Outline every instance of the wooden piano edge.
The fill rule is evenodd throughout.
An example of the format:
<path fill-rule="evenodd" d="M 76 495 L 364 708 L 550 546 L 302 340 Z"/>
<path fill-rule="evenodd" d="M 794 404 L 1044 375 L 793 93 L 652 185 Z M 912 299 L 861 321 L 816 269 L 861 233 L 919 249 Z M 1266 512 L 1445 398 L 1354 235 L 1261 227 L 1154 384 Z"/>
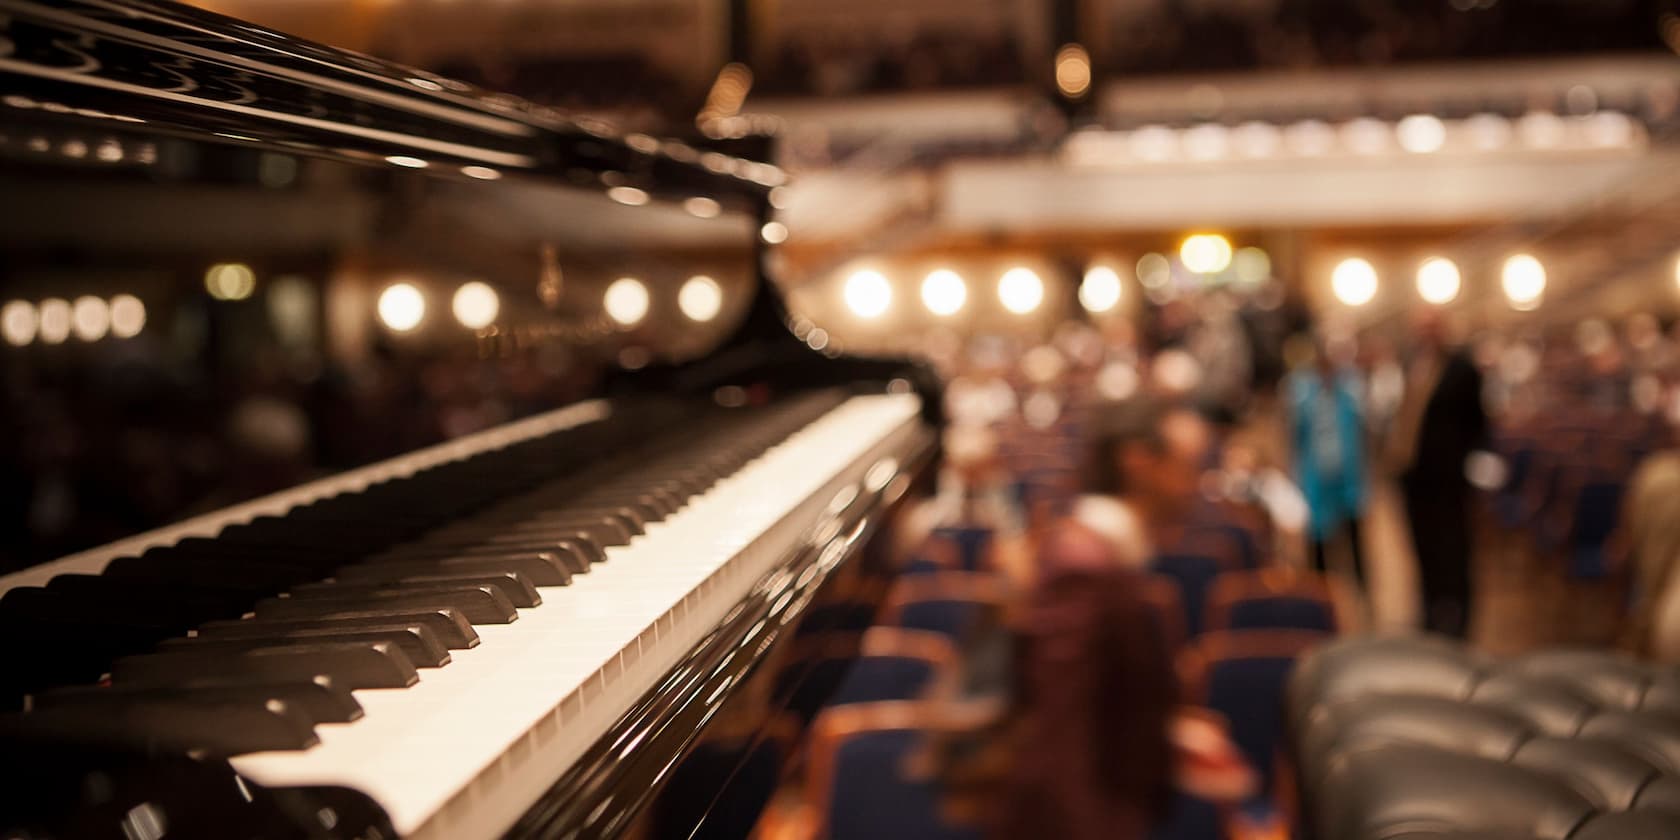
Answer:
<path fill-rule="evenodd" d="M 896 432 L 866 456 L 837 489 L 831 486 L 825 497 L 854 488 L 857 496 L 842 510 L 829 512 L 809 529 L 809 536 L 752 587 L 745 599 L 730 610 L 721 624 L 689 652 L 571 766 L 504 835 L 510 840 L 545 838 L 606 838 L 620 836 L 654 800 L 684 756 L 698 743 L 708 724 L 769 657 L 769 652 L 791 634 L 812 598 L 832 574 L 863 551 L 917 478 L 932 468 L 938 453 L 937 436 L 925 423 L 914 423 Z"/>

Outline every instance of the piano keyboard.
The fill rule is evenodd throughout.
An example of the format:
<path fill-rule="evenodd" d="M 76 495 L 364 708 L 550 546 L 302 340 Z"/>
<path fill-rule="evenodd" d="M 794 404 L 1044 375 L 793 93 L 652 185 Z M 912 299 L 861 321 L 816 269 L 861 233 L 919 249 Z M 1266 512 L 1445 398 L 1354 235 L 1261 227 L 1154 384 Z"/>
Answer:
<path fill-rule="evenodd" d="M 178 720 L 178 695 L 159 700 L 156 691 L 186 692 L 201 707 L 249 725 L 197 748 L 228 755 L 239 774 L 267 788 L 345 786 L 372 797 L 404 837 L 497 837 L 706 635 L 761 577 L 802 544 L 836 494 L 849 490 L 920 428 L 918 398 L 901 394 L 834 399 L 804 398 L 721 424 L 699 417 L 688 445 L 659 447 L 545 483 L 446 521 L 432 519 L 415 537 L 337 566 L 331 551 L 318 563 L 332 575 L 324 582 L 293 581 L 284 597 L 264 597 L 245 615 L 197 625 L 198 633 L 115 659 L 109 688 L 60 689 L 37 694 L 34 711 L 11 716 L 12 727 L 58 715 L 86 728 L 90 715 L 117 702 L 129 722 L 159 727 L 165 743 L 193 745 L 194 722 Z M 0 623 L 25 595 L 92 585 L 78 572 L 128 575 L 143 588 L 145 556 L 114 561 L 91 554 L 42 574 L 1 580 Z M 288 556 L 286 518 L 272 502 L 247 528 L 239 547 L 261 560 Z M 379 542 L 361 537 L 368 525 L 335 521 L 352 547 Z M 409 518 L 426 521 L 439 506 L 417 495 Z M 284 716 L 273 705 L 252 711 L 252 698 L 280 698 Z M 190 571 L 214 575 L 218 569 L 171 557 Z M 252 537 L 271 535 L 283 547 L 252 545 Z M 204 540 L 204 556 L 214 556 L 216 540 Z"/>

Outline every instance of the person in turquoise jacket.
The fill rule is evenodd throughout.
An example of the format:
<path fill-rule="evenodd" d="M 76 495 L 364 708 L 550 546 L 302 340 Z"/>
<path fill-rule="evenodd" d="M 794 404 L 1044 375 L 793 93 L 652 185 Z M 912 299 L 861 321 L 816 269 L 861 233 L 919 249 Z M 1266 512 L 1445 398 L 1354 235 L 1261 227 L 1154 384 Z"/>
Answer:
<path fill-rule="evenodd" d="M 1309 534 L 1315 568 L 1326 570 L 1328 545 L 1345 534 L 1349 544 L 1355 580 L 1363 587 L 1364 571 L 1361 548 L 1360 525 L 1366 502 L 1366 470 L 1363 422 L 1358 374 L 1337 364 L 1320 341 L 1312 364 L 1297 370 L 1286 380 L 1295 475 L 1310 510 Z"/>

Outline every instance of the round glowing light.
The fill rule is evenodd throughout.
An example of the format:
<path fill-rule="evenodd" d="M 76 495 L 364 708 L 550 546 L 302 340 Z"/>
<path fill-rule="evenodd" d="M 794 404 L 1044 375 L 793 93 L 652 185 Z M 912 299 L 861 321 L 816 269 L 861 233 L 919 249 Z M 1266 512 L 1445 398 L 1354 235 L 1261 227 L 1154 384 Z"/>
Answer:
<path fill-rule="evenodd" d="M 1044 297 L 1044 287 L 1040 276 L 1029 268 L 1017 267 L 1009 270 L 1000 278 L 998 285 L 998 297 L 1005 309 L 1014 314 L 1028 314 L 1038 308 Z"/>
<path fill-rule="evenodd" d="M 1514 308 L 1525 310 L 1536 308 L 1547 284 L 1546 272 L 1541 262 L 1530 254 L 1517 254 L 1508 258 L 1504 263 L 1501 276 L 1503 289 L 1509 301 Z"/>
<path fill-rule="evenodd" d="M 925 277 L 921 286 L 921 297 L 924 304 L 931 313 L 940 316 L 950 316 L 961 310 L 966 303 L 967 289 L 964 279 L 953 271 L 946 269 L 936 269 Z"/>
<path fill-rule="evenodd" d="M 1235 130 L 1232 137 L 1233 143 L 1238 153 L 1244 157 L 1257 159 L 1270 157 L 1276 154 L 1283 145 L 1282 131 L 1275 126 L 1265 122 L 1251 121 L 1239 125 Z"/>
<path fill-rule="evenodd" d="M 1361 117 L 1352 120 L 1342 126 L 1341 131 L 1342 140 L 1348 149 L 1359 155 L 1377 155 L 1387 150 L 1391 137 L 1389 127 L 1380 120 L 1367 117 Z"/>
<path fill-rule="evenodd" d="M 106 335 L 111 325 L 111 315 L 109 306 L 104 299 L 92 296 L 83 296 L 75 300 L 72 306 L 72 329 L 77 338 L 87 342 L 97 341 Z"/>
<path fill-rule="evenodd" d="M 1176 154 L 1179 141 L 1177 132 L 1169 127 L 1157 125 L 1149 125 L 1138 128 L 1132 132 L 1127 141 L 1130 153 L 1141 160 L 1155 162 L 1168 160 Z"/>
<path fill-rule="evenodd" d="M 1183 143 L 1186 154 L 1191 160 L 1204 161 L 1218 160 L 1224 158 L 1229 154 L 1231 143 L 1231 131 L 1226 126 L 1216 123 L 1204 123 L 1189 129 L 1184 133 Z"/>
<path fill-rule="evenodd" d="M 785 243 L 789 236 L 789 231 L 786 225 L 777 221 L 772 221 L 764 224 L 761 229 L 760 234 L 763 241 L 772 245 Z"/>
<path fill-rule="evenodd" d="M 462 174 L 468 177 L 480 180 L 499 180 L 503 175 L 500 171 L 490 167 L 479 165 L 468 165 L 461 168 Z"/>
<path fill-rule="evenodd" d="M 1088 92 L 1092 79 L 1091 63 L 1088 53 L 1081 44 L 1068 44 L 1058 50 L 1055 60 L 1055 76 L 1058 89 L 1067 98 L 1078 98 Z"/>
<path fill-rule="evenodd" d="M 1534 111 L 1523 116 L 1518 122 L 1518 130 L 1524 142 L 1534 148 L 1554 148 L 1563 142 L 1567 129 L 1563 120 L 1555 114 L 1542 111 Z"/>
<path fill-rule="evenodd" d="M 407 332 L 418 326 L 424 317 L 426 306 L 425 298 L 421 291 L 410 283 L 396 283 L 385 288 L 379 296 L 376 307 L 378 316 L 383 324 L 390 329 L 399 332 Z"/>
<path fill-rule="evenodd" d="M 642 321 L 646 316 L 650 307 L 650 297 L 647 287 L 636 278 L 624 277 L 616 280 L 607 287 L 603 296 L 603 306 L 609 317 L 622 326 L 632 326 Z"/>
<path fill-rule="evenodd" d="M 1082 306 L 1088 311 L 1094 313 L 1104 313 L 1112 310 L 1119 304 L 1122 294 L 1122 283 L 1116 271 L 1108 266 L 1096 265 L 1090 267 L 1085 273 L 1078 292 L 1078 298 Z"/>
<path fill-rule="evenodd" d="M 1139 281 L 1147 289 L 1158 289 L 1167 285 L 1171 279 L 1171 265 L 1169 260 L 1163 255 L 1156 253 L 1147 253 L 1140 258 L 1136 267 L 1136 275 Z"/>
<path fill-rule="evenodd" d="M 205 277 L 205 286 L 208 293 L 215 299 L 225 301 L 235 301 L 249 298 L 255 289 L 255 274 L 249 266 L 242 263 L 221 263 L 211 266 L 207 271 Z"/>
<path fill-rule="evenodd" d="M 451 303 L 451 309 L 454 316 L 461 325 L 469 329 L 481 329 L 493 323 L 499 313 L 499 295 L 490 285 L 479 281 L 471 281 L 461 285 L 454 294 Z"/>
<path fill-rule="evenodd" d="M 1338 301 L 1350 306 L 1361 306 L 1371 301 L 1375 296 L 1379 283 L 1378 275 L 1371 263 L 1361 258 L 1348 258 L 1340 262 L 1334 269 L 1332 275 L 1332 291 Z"/>
<path fill-rule="evenodd" d="M 1435 257 L 1424 261 L 1419 267 L 1416 278 L 1417 288 L 1420 298 L 1429 304 L 1441 305 L 1451 302 L 1459 295 L 1462 283 L 1459 269 L 1450 259 Z"/>
<path fill-rule="evenodd" d="M 1231 243 L 1225 237 L 1215 234 L 1197 234 L 1189 237 L 1182 243 L 1180 250 L 1181 261 L 1190 271 L 1201 274 L 1215 274 L 1225 270 L 1230 265 L 1233 255 Z"/>
<path fill-rule="evenodd" d="M 1257 247 L 1245 247 L 1237 250 L 1232 259 L 1232 266 L 1236 283 L 1247 286 L 1257 286 L 1271 277 L 1271 260 L 1266 251 Z"/>
<path fill-rule="evenodd" d="M 9 345 L 22 346 L 29 344 L 36 336 L 39 324 L 39 317 L 35 306 L 27 301 L 13 300 L 0 307 L 0 334 Z"/>
<path fill-rule="evenodd" d="M 627 186 L 616 186 L 608 189 L 606 193 L 609 198 L 615 202 L 629 206 L 642 206 L 650 202 L 650 196 L 646 191 L 639 188 Z"/>
<path fill-rule="evenodd" d="M 1446 131 L 1444 123 L 1436 116 L 1425 114 L 1414 114 L 1402 118 L 1396 126 L 1397 137 L 1402 148 L 1411 153 L 1424 154 L 1436 152 L 1445 147 Z"/>
<path fill-rule="evenodd" d="M 406 155 L 394 155 L 384 158 L 388 163 L 405 168 L 414 168 L 418 169 L 428 167 L 428 162 L 420 158 Z"/>
<path fill-rule="evenodd" d="M 1492 113 L 1478 113 L 1465 120 L 1464 127 L 1473 146 L 1479 151 L 1491 151 L 1501 148 L 1509 143 L 1513 133 L 1511 122 L 1503 116 Z"/>
<path fill-rule="evenodd" d="M 709 219 L 717 217 L 721 212 L 721 206 L 717 200 L 708 197 L 696 196 L 685 200 L 682 205 L 685 211 L 698 218 Z"/>
<path fill-rule="evenodd" d="M 1594 146 L 1602 148 L 1616 148 L 1631 145 L 1636 139 L 1637 129 L 1633 120 L 1624 114 L 1613 111 L 1603 111 L 1586 118 L 1584 127 L 1588 141 Z"/>
<path fill-rule="evenodd" d="M 146 324 L 146 311 L 143 302 L 132 294 L 120 294 L 111 298 L 109 306 L 111 322 L 110 328 L 112 336 L 119 339 L 130 338 L 139 334 Z"/>
<path fill-rule="evenodd" d="M 1293 154 L 1308 157 L 1315 157 L 1325 155 L 1333 149 L 1336 138 L 1335 130 L 1325 122 L 1318 120 L 1307 120 L 1290 125 L 1286 130 L 1284 139 L 1286 145 Z"/>
<path fill-rule="evenodd" d="M 874 319 L 885 313 L 891 305 L 893 294 L 891 285 L 885 276 L 875 270 L 860 270 L 849 276 L 844 284 L 843 297 L 848 308 L 858 317 L 866 319 Z"/>
<path fill-rule="evenodd" d="M 722 311 L 723 293 L 720 285 L 710 277 L 697 275 L 688 279 L 679 290 L 677 300 L 679 308 L 685 316 L 696 322 L 710 322 Z"/>
<path fill-rule="evenodd" d="M 61 344 L 69 337 L 72 326 L 72 307 L 68 301 L 57 298 L 43 300 L 39 307 L 39 320 L 38 337 L 44 344 Z"/>

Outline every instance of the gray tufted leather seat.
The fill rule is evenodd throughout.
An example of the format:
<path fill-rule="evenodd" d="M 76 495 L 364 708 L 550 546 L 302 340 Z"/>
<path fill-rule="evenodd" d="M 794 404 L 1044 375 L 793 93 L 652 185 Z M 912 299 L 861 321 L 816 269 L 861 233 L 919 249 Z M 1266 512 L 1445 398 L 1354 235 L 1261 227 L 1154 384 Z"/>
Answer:
<path fill-rule="evenodd" d="M 1341 639 L 1303 658 L 1289 684 L 1289 712 L 1307 837 L 1327 840 L 1680 840 L 1680 669 L 1657 667 L 1606 651 L 1554 651 L 1497 661 L 1440 638 Z"/>

